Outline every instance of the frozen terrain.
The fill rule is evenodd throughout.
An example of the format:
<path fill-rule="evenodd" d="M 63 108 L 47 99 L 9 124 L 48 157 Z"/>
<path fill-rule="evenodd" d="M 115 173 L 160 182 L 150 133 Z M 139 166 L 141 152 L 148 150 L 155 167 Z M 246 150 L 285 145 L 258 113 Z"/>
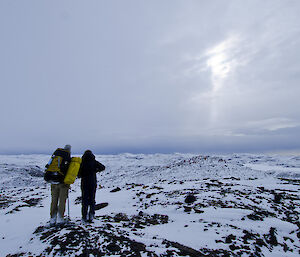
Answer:
<path fill-rule="evenodd" d="M 72 185 L 69 197 L 69 206 L 70 221 L 62 227 L 49 227 L 50 185 L 43 181 L 43 168 L 51 156 L 43 155 L 34 155 L 0 156 L 0 256 L 267 256 L 271 257 L 288 256 L 300 256 L 300 225 L 299 221 L 300 205 L 300 156 L 292 156 L 240 154 L 224 156 L 208 156 L 191 154 L 149 155 L 121 154 L 123 155 L 97 155 L 97 159 L 108 168 L 98 175 L 97 203 L 107 202 L 108 206 L 96 211 L 96 218 L 93 224 L 85 224 L 81 222 L 80 181 L 78 180 Z"/>

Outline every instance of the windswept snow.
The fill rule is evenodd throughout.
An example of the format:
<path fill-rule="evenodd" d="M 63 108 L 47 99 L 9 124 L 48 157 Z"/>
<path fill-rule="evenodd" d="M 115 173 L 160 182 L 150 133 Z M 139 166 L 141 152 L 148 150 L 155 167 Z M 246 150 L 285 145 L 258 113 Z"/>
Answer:
<path fill-rule="evenodd" d="M 107 202 L 108 206 L 97 211 L 95 222 L 91 224 L 81 223 L 80 180 L 76 181 L 72 186 L 69 200 L 71 221 L 63 227 L 49 228 L 50 185 L 43 181 L 43 170 L 50 157 L 46 155 L 32 155 L 0 156 L 0 235 L 1 243 L 0 248 L 1 256 L 179 256 L 300 256 L 300 225 L 299 221 L 300 201 L 299 187 L 300 165 L 300 156 L 293 156 L 238 154 L 223 156 L 209 156 L 190 154 L 123 154 L 119 155 L 100 155 L 95 157 L 108 168 L 98 175 L 97 203 Z M 195 196 L 193 201 L 186 202 L 187 195 Z"/>

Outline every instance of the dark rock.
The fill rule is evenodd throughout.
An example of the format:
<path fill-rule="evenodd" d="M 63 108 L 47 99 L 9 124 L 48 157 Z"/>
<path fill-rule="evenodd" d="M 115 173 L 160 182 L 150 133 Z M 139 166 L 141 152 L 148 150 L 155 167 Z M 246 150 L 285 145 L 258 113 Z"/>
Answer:
<path fill-rule="evenodd" d="M 239 246 L 234 245 L 235 244 L 230 245 L 229 247 L 231 251 L 235 251 L 235 250 L 239 249 Z"/>
<path fill-rule="evenodd" d="M 122 248 L 118 245 L 114 243 L 109 243 L 111 244 L 107 245 L 107 249 L 112 252 L 115 253 L 115 252 L 119 252 L 121 249 Z"/>
<path fill-rule="evenodd" d="M 75 201 L 75 205 L 80 204 L 82 201 L 82 197 L 80 196 L 76 198 Z"/>
<path fill-rule="evenodd" d="M 284 242 L 283 247 L 284 252 L 286 252 L 290 250 L 286 243 L 285 244 Z"/>
<path fill-rule="evenodd" d="M 120 256 L 141 256 L 142 252 L 148 254 L 147 256 L 154 256 L 151 251 L 147 251 L 146 247 L 143 243 L 137 242 L 129 238 L 119 234 L 118 232 L 109 230 L 108 227 L 100 227 L 76 225 L 76 223 L 71 222 L 64 227 L 66 233 L 60 234 L 61 228 L 54 227 L 52 228 L 42 226 L 37 228 L 34 234 L 44 243 L 46 243 L 50 246 L 42 252 L 39 256 L 47 256 L 51 255 L 56 256 L 75 256 L 74 254 L 80 249 L 82 250 L 82 254 L 77 256 L 109 256 L 113 254 Z M 103 240 L 104 244 L 99 244 L 100 237 Z M 23 256 L 30 256 L 31 254 L 27 253 Z"/>
<path fill-rule="evenodd" d="M 225 242 L 225 243 L 229 244 L 233 242 L 232 241 L 236 239 L 236 236 L 235 236 L 231 234 L 230 235 L 226 237 Z"/>
<path fill-rule="evenodd" d="M 204 213 L 204 211 L 196 208 L 194 208 L 195 213 L 200 213 L 198 214 Z"/>
<path fill-rule="evenodd" d="M 144 229 L 145 227 L 138 221 L 134 224 L 134 228 L 137 229 Z"/>
<path fill-rule="evenodd" d="M 253 239 L 255 236 L 253 234 L 246 230 L 243 230 L 244 236 L 242 237 L 244 245 L 245 244 L 249 244 L 248 240 Z"/>
<path fill-rule="evenodd" d="M 157 224 L 165 224 L 169 222 L 169 218 L 168 215 L 155 214 L 151 217 L 154 217 L 152 218 L 160 223 Z"/>
<path fill-rule="evenodd" d="M 104 208 L 108 206 L 108 203 L 106 202 L 104 203 L 100 203 L 95 205 L 95 210 L 98 210 Z"/>
<path fill-rule="evenodd" d="M 256 244 L 261 247 L 263 246 L 267 246 L 263 239 L 257 238 L 256 240 Z"/>
<path fill-rule="evenodd" d="M 185 203 L 190 204 L 190 203 L 194 203 L 196 201 L 196 197 L 192 194 L 188 194 L 185 199 Z"/>
<path fill-rule="evenodd" d="M 43 198 L 32 198 L 30 199 L 24 200 L 25 203 L 29 205 L 28 206 L 32 207 L 37 205 L 42 199 Z"/>
<path fill-rule="evenodd" d="M 7 257 L 15 257 L 26 256 L 26 253 L 19 253 L 17 254 L 9 254 L 5 256 Z"/>
<path fill-rule="evenodd" d="M 114 216 L 114 221 L 118 222 L 123 221 L 129 221 L 129 220 L 128 216 L 124 213 L 119 213 Z"/>
<path fill-rule="evenodd" d="M 261 255 L 259 254 L 261 251 L 260 247 L 256 246 L 255 247 L 255 253 L 258 257 L 259 256 Z"/>
<path fill-rule="evenodd" d="M 173 250 L 167 250 L 166 253 L 165 257 L 171 257 L 176 256 L 176 252 Z"/>
<path fill-rule="evenodd" d="M 274 193 L 274 200 L 272 200 L 276 203 L 280 203 L 281 199 L 283 198 L 282 194 L 280 194 Z"/>
<path fill-rule="evenodd" d="M 256 214 L 257 213 L 253 213 L 246 216 L 248 217 L 248 218 L 252 220 L 258 220 L 263 221 L 263 218 Z"/>
<path fill-rule="evenodd" d="M 146 251 L 145 250 L 146 246 L 142 243 L 134 241 L 131 241 L 131 247 L 134 252 Z"/>
<path fill-rule="evenodd" d="M 38 166 L 34 166 L 29 169 L 25 169 L 27 172 L 28 170 L 29 175 L 33 177 L 44 177 L 44 171 Z"/>
<path fill-rule="evenodd" d="M 113 193 L 116 192 L 121 191 L 122 190 L 118 187 L 116 188 L 115 188 L 109 192 Z"/>
<path fill-rule="evenodd" d="M 258 220 L 263 221 L 265 217 L 273 217 L 277 216 L 275 214 L 268 211 L 263 211 L 255 210 L 254 212 L 246 216 L 250 219 L 253 220 Z"/>
<path fill-rule="evenodd" d="M 276 235 L 276 229 L 272 227 L 271 227 L 269 232 L 268 241 L 269 244 L 276 246 L 278 245 L 278 242 L 275 233 Z"/>
<path fill-rule="evenodd" d="M 181 252 L 178 254 L 185 256 L 190 256 L 194 257 L 205 256 L 199 251 L 194 249 L 183 245 L 179 243 L 166 240 L 164 240 L 163 243 L 167 245 L 171 246 L 178 249 Z"/>
<path fill-rule="evenodd" d="M 152 194 L 147 194 L 146 197 L 148 199 L 152 197 L 152 196 L 156 194 L 154 193 L 150 193 Z"/>
<path fill-rule="evenodd" d="M 187 212 L 191 212 L 192 208 L 193 207 L 188 206 L 184 206 L 184 211 Z"/>

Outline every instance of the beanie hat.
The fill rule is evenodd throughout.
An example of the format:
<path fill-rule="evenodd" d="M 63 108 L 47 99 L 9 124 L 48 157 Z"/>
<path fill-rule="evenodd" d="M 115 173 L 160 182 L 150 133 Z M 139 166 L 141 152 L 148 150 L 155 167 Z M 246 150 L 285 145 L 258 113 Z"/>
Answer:
<path fill-rule="evenodd" d="M 71 150 L 71 145 L 67 144 L 68 145 L 65 145 L 64 149 L 70 152 Z"/>

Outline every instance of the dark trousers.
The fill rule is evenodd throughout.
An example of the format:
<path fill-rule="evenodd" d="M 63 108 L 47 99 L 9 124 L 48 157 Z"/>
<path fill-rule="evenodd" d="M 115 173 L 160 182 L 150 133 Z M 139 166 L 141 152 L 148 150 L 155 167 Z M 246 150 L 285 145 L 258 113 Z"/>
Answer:
<path fill-rule="evenodd" d="M 82 184 L 81 186 L 82 194 L 82 218 L 85 220 L 89 219 L 93 219 L 95 212 L 95 201 L 96 189 L 96 185 L 86 185 Z"/>

